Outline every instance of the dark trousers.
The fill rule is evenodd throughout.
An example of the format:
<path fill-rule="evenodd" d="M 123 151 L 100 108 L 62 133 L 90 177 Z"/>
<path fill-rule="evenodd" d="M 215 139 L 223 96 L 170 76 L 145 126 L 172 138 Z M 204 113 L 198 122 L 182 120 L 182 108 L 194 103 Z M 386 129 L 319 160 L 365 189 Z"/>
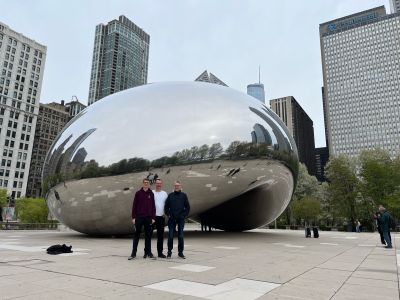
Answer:
<path fill-rule="evenodd" d="M 383 237 L 383 232 L 380 227 L 378 227 L 378 231 L 380 235 L 381 243 L 381 244 L 385 244 L 384 235 Z"/>
<path fill-rule="evenodd" d="M 165 224 L 165 220 L 164 216 L 156 216 L 155 222 L 155 226 L 157 231 L 157 249 L 158 255 L 162 254 L 163 252 L 164 233 Z"/>
<path fill-rule="evenodd" d="M 176 219 L 172 217 L 170 217 L 168 221 L 168 227 L 169 231 L 168 238 L 168 254 L 172 254 L 174 233 L 176 225 L 178 225 L 178 253 L 183 253 L 184 249 L 184 237 L 183 233 L 184 225 L 184 218 L 180 218 Z"/>
<path fill-rule="evenodd" d="M 136 229 L 133 240 L 132 256 L 136 256 L 137 248 L 141 232 L 142 232 L 142 227 L 144 227 L 145 237 L 145 243 L 144 254 L 150 254 L 151 252 L 151 234 L 152 236 L 151 218 L 149 217 L 139 217 L 135 219 L 135 225 Z"/>
<path fill-rule="evenodd" d="M 381 243 L 381 244 L 385 244 L 385 241 L 382 229 L 379 227 L 377 228 L 380 235 Z M 391 242 L 391 235 L 389 230 L 388 232 L 388 237 Z"/>
<path fill-rule="evenodd" d="M 386 244 L 388 247 L 392 247 L 391 237 L 390 236 L 390 232 L 388 231 L 383 231 L 383 235 L 386 242 Z"/>

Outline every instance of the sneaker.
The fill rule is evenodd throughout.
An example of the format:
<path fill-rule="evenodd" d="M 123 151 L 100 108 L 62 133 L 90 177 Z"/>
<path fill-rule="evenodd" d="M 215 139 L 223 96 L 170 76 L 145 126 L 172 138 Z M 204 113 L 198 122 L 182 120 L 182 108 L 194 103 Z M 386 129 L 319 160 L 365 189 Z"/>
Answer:
<path fill-rule="evenodd" d="M 136 255 L 132 255 L 128 257 L 128 260 L 132 260 L 136 258 Z"/>
<path fill-rule="evenodd" d="M 162 253 L 157 256 L 160 258 L 167 258 L 167 256 L 166 256 Z"/>
<path fill-rule="evenodd" d="M 391 249 L 393 247 L 391 246 L 385 246 L 386 249 Z"/>
<path fill-rule="evenodd" d="M 155 259 L 155 256 L 151 253 L 146 256 L 151 259 Z"/>
<path fill-rule="evenodd" d="M 167 256 L 168 259 L 171 259 L 172 253 L 168 253 Z"/>
<path fill-rule="evenodd" d="M 143 258 L 145 259 L 149 256 L 147 254 L 144 254 Z"/>
<path fill-rule="evenodd" d="M 186 258 L 183 253 L 179 253 L 178 256 L 183 259 L 187 259 Z"/>

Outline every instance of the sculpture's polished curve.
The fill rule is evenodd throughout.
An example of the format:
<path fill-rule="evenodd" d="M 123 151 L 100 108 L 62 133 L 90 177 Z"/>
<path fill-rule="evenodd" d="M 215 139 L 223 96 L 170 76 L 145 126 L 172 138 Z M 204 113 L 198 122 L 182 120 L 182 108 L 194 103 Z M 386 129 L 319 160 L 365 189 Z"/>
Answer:
<path fill-rule="evenodd" d="M 47 203 L 53 215 L 72 229 L 89 234 L 127 234 L 132 232 L 131 213 L 133 193 L 141 187 L 142 178 L 162 178 L 166 192 L 171 191 L 175 180 L 180 180 L 191 202 L 190 218 L 197 220 L 202 219 L 214 227 L 227 230 L 245 230 L 255 228 L 272 221 L 281 214 L 289 202 L 295 185 L 298 169 L 298 159 L 296 146 L 286 127 L 272 111 L 257 100 L 227 87 L 207 83 L 193 82 L 171 82 L 150 84 L 127 90 L 107 97 L 85 109 L 69 123 L 53 144 L 46 158 L 43 171 L 43 189 L 46 194 Z"/>

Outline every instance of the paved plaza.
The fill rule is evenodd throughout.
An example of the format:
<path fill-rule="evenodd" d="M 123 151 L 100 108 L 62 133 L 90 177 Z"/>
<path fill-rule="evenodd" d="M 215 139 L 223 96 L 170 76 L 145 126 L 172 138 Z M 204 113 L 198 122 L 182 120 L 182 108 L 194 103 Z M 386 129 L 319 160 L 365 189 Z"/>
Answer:
<path fill-rule="evenodd" d="M 303 231 L 269 230 L 261 229 L 240 233 L 232 233 L 217 231 L 202 233 L 197 225 L 190 224 L 185 231 L 185 260 L 178 258 L 175 250 L 172 259 L 142 259 L 144 242 L 140 240 L 137 260 L 128 261 L 132 242 L 130 238 L 94 238 L 71 231 L 0 231 L 0 299 L 209 299 L 282 299 L 286 300 L 305 299 L 399 299 L 398 256 L 396 249 L 385 249 L 381 247 L 378 233 L 320 232 L 320 238 L 305 239 Z M 73 254 L 48 255 L 45 250 L 50 245 L 63 243 L 73 246 Z M 398 244 L 398 236 L 393 233 L 394 245 Z M 152 246 L 155 254 L 156 241 L 153 237 Z"/>

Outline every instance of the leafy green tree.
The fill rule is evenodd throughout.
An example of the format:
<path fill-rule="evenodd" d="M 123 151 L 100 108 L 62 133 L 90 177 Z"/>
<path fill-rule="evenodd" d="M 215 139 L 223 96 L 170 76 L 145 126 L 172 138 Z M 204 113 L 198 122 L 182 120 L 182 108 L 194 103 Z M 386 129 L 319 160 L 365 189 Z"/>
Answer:
<path fill-rule="evenodd" d="M 0 208 L 7 206 L 7 190 L 5 189 L 0 189 Z"/>
<path fill-rule="evenodd" d="M 318 217 L 320 216 L 321 212 L 321 204 L 320 200 L 317 199 L 309 196 L 306 196 L 306 197 L 300 200 L 295 200 L 292 204 L 292 210 L 293 216 L 295 219 L 299 219 L 304 220 L 305 223 L 315 223 Z"/>
<path fill-rule="evenodd" d="M 48 216 L 48 209 L 44 199 L 42 198 L 21 198 L 16 201 L 16 215 L 20 222 L 25 223 L 46 223 Z"/>
<path fill-rule="evenodd" d="M 0 221 L 2 221 L 2 208 L 7 206 L 7 190 L 5 189 L 0 189 Z"/>
<path fill-rule="evenodd" d="M 356 206 L 357 208 L 356 198 L 360 189 L 360 181 L 357 175 L 356 168 L 356 164 L 346 156 L 340 154 L 340 156 L 332 158 L 328 163 L 326 167 L 326 175 L 329 182 L 329 186 L 328 190 L 330 194 L 332 207 L 335 211 L 335 213 L 341 216 L 346 220 L 354 227 L 355 221 L 357 219 L 357 215 Z"/>
<path fill-rule="evenodd" d="M 375 209 L 380 204 L 382 204 L 390 210 L 392 215 L 400 219 L 400 156 L 394 159 L 392 159 L 387 151 L 380 149 L 375 149 L 373 150 L 369 150 L 363 151 L 360 155 L 360 174 L 363 184 L 363 193 L 369 201 L 375 205 Z"/>
<path fill-rule="evenodd" d="M 303 164 L 299 164 L 299 171 L 297 183 L 296 188 L 292 197 L 292 201 L 290 205 L 286 209 L 279 221 L 279 223 L 291 224 L 292 218 L 292 207 L 294 203 L 299 200 L 303 199 L 307 197 L 311 197 L 321 199 L 320 197 L 323 194 L 321 190 L 320 185 L 317 179 L 313 176 L 309 175 L 306 166 Z"/>
<path fill-rule="evenodd" d="M 307 196 L 318 197 L 319 193 L 320 193 L 319 188 L 319 183 L 315 176 L 311 176 L 308 172 L 306 166 L 302 163 L 300 164 L 299 165 L 299 172 L 298 179 L 295 191 L 293 195 L 293 200 L 297 200 L 305 198 Z"/>

